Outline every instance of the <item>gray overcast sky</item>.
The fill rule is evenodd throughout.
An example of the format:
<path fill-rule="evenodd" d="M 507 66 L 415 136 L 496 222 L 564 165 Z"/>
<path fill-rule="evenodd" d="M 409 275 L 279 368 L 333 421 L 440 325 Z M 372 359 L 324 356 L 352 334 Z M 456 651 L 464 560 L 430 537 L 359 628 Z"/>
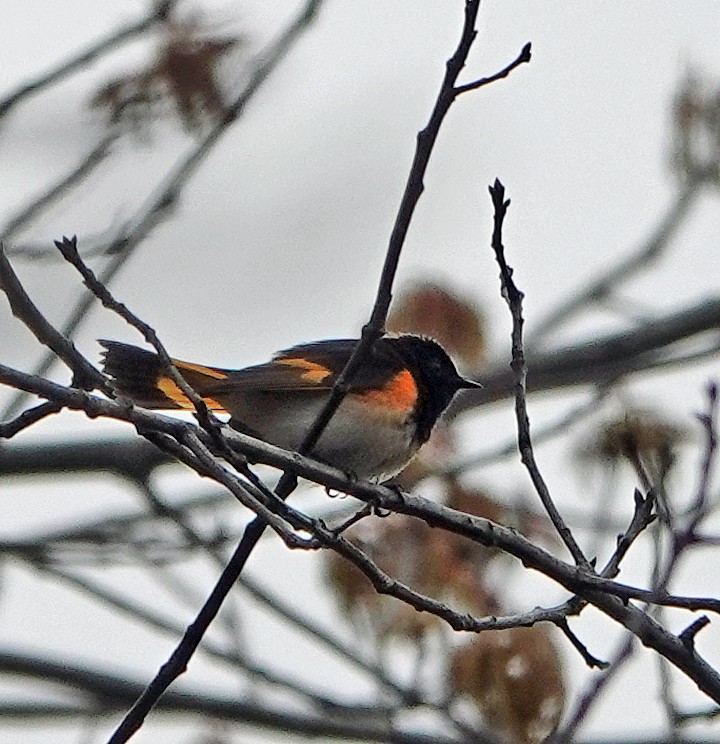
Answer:
<path fill-rule="evenodd" d="M 192 181 L 176 218 L 156 230 L 114 284 L 115 293 L 156 328 L 175 356 L 226 366 L 240 366 L 265 359 L 273 351 L 302 340 L 355 335 L 366 318 L 419 128 L 426 122 L 448 57 L 456 43 L 462 19 L 461 0 L 334 1 L 326 4 L 322 16 Z M 506 349 L 508 324 L 489 243 L 491 216 L 487 185 L 500 176 L 513 202 L 505 237 L 518 282 L 527 295 L 528 326 L 596 271 L 644 239 L 671 199 L 675 186 L 669 172 L 669 111 L 673 92 L 687 69 L 697 68 L 720 80 L 720 5 L 716 1 L 607 3 L 486 0 L 481 8 L 480 35 L 464 77 L 468 80 L 495 72 L 514 58 L 527 40 L 533 42 L 533 60 L 496 85 L 458 100 L 444 125 L 402 261 L 399 284 L 427 275 L 447 278 L 488 306 L 494 352 Z M 106 64 L 17 110 L 0 132 L 0 217 L 14 212 L 25 196 L 41 189 L 49 175 L 62 173 L 88 146 L 88 124 L 100 131 L 91 113 L 76 106 L 78 87 L 86 98 L 112 66 Z M 1 90 L 9 90 L 144 9 L 143 2 L 30 0 L 3 8 Z M 117 175 L 88 184 L 71 207 L 53 211 L 31 235 L 45 243 L 65 232 L 84 236 L 129 216 L 155 184 L 167 162 L 187 144 L 177 133 L 161 129 L 150 147 L 129 152 Z M 641 282 L 633 300 L 653 308 L 673 308 L 718 290 L 718 199 L 707 197 L 697 208 L 687 232 L 663 265 Z M 59 604 L 55 644 L 122 666 L 128 645 L 145 650 L 136 671 L 151 675 L 171 647 L 120 623 L 111 626 L 117 643 L 109 647 L 106 627 L 95 616 L 83 617 L 82 640 L 77 638 L 78 611 L 45 585 L 39 598 L 34 577 L 25 576 L 2 604 L 6 617 L 31 617 Z M 297 3 L 216 3 L 220 20 L 249 35 L 251 51 L 259 50 Z M 70 269 L 56 264 L 27 264 L 20 271 L 50 313 L 68 309 L 79 289 Z M 262 567 L 283 561 L 272 589 L 287 595 L 305 574 L 316 579 L 319 569 L 312 556 L 291 555 L 268 543 L 253 560 L 253 573 L 266 577 Z M 637 393 L 679 405 L 682 418 L 699 409 L 706 369 L 660 380 L 652 391 Z M 635 704 L 619 692 L 591 720 L 591 733 L 606 729 L 608 712 L 627 716 L 627 728 L 646 729 L 653 715 L 651 703 L 635 716 Z M 136 340 L 131 331 L 106 313 L 95 312 L 78 335 L 81 347 L 93 357 L 98 335 Z M 72 501 L 61 487 L 42 499 L 28 486 L 17 486 L 44 520 L 50 503 L 87 515 L 97 509 L 97 493 Z M 3 312 L 0 323 L 10 363 L 26 366 L 31 343 Z M 34 436 L 88 435 L 90 425 L 79 417 L 61 416 Z M 554 449 L 545 467 L 560 494 L 578 485 Z M 493 436 L 500 426 L 510 434 L 508 411 L 487 414 L 474 436 Z M 4 637 L 42 647 L 35 627 L 13 620 Z M 137 45 L 113 60 L 128 71 L 145 48 Z M 3 523 L 21 526 L 28 517 L 7 506 Z M 108 484 L 102 484 L 102 502 L 129 498 Z M 161 742 L 159 729 L 150 729 L 137 742 Z M 336 685 L 341 673 L 328 660 L 328 685 Z M 587 632 L 605 627 L 591 616 L 586 621 Z M 574 656 L 570 658 L 572 673 L 585 674 Z M 18 741 L 0 731 L 0 743 Z M 105 423 L 92 431 L 120 430 Z M 511 481 L 525 487 L 516 470 Z M 270 641 L 258 632 L 257 646 Z"/>

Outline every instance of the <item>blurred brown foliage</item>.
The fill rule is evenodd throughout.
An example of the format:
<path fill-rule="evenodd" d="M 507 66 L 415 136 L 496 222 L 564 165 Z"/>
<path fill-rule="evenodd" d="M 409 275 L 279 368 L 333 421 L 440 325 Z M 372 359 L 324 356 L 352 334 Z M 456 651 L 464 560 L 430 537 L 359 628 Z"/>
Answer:
<path fill-rule="evenodd" d="M 221 85 L 220 65 L 226 55 L 241 48 L 245 42 L 244 36 L 215 35 L 201 16 L 181 20 L 170 15 L 162 25 L 156 52 L 147 67 L 137 72 L 117 77 L 104 85 L 91 99 L 91 106 L 106 111 L 110 125 L 123 124 L 135 130 L 146 128 L 152 122 L 170 112 L 178 119 L 187 131 L 199 130 L 208 122 L 220 120 L 226 112 L 226 104 Z"/>
<path fill-rule="evenodd" d="M 622 462 L 630 464 L 641 480 L 649 486 L 660 486 L 665 482 L 677 459 L 678 447 L 686 437 L 685 431 L 679 427 L 666 421 L 658 413 L 648 410 L 627 410 L 618 416 L 602 422 L 586 443 L 582 447 L 579 454 L 584 459 L 595 460 L 610 466 L 614 466 Z"/>
<path fill-rule="evenodd" d="M 547 627 L 537 625 L 530 628 L 520 627 L 481 634 L 456 650 L 451 661 L 451 680 L 455 690 L 467 694 L 477 705 L 487 723 L 510 740 L 527 744 L 539 744 L 555 729 L 563 709 L 564 701 L 564 688 L 560 660 Z"/>

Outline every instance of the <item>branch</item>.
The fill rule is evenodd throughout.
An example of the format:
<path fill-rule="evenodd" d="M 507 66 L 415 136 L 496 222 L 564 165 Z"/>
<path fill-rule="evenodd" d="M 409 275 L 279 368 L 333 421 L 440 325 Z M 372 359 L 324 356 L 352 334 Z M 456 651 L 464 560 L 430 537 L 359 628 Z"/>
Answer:
<path fill-rule="evenodd" d="M 27 295 L 5 254 L 0 243 L 0 288 L 6 295 L 12 312 L 35 336 L 41 343 L 49 348 L 54 356 L 59 357 L 73 372 L 73 384 L 88 389 L 97 388 L 107 393 L 111 393 L 111 388 L 101 373 L 97 370 L 78 352 L 73 343 L 50 324 Z"/>
<path fill-rule="evenodd" d="M 457 95 L 467 92 L 472 91 L 506 77 L 517 67 L 522 64 L 531 62 L 531 44 L 529 41 L 523 48 L 516 59 L 501 70 L 491 76 L 485 78 L 481 78 L 473 82 L 454 87 Z"/>
<path fill-rule="evenodd" d="M 609 662 L 602 661 L 593 656 L 570 628 L 564 616 L 554 623 L 558 627 L 568 639 L 574 648 L 578 651 L 588 667 L 603 670 L 609 668 Z"/>
<path fill-rule="evenodd" d="M 97 440 L 70 443 L 61 441 L 40 445 L 34 444 L 0 448 L 0 471 L 4 475 L 22 475 L 52 471 L 81 472 L 90 470 L 111 472 L 139 483 L 145 483 L 157 467 L 173 461 L 171 457 L 143 439 L 135 437 L 131 439 Z"/>
<path fill-rule="evenodd" d="M 525 392 L 526 388 L 527 366 L 525 360 L 522 333 L 523 324 L 522 307 L 523 295 L 516 286 L 512 277 L 512 270 L 506 262 L 502 240 L 502 227 L 510 201 L 505 199 L 505 190 L 501 182 L 496 179 L 494 185 L 489 188 L 494 208 L 494 226 L 492 240 L 492 246 L 499 266 L 502 285 L 502 294 L 508 305 L 512 318 L 512 360 L 511 365 L 515 378 L 515 404 L 518 433 L 518 444 L 522 461 L 551 520 L 577 565 L 589 568 L 588 562 L 555 506 L 546 484 L 536 463 L 530 434 L 530 425 L 527 409 Z"/>
<path fill-rule="evenodd" d="M 698 633 L 710 623 L 708 616 L 702 615 L 681 632 L 678 637 L 683 644 L 689 651 L 694 652 L 694 647 L 695 639 Z"/>
<path fill-rule="evenodd" d="M 707 396 L 708 402 L 707 411 L 698 415 L 705 434 L 705 443 L 704 454 L 700 469 L 700 477 L 697 491 L 689 510 L 690 520 L 684 531 L 683 535 L 675 537 L 676 546 L 680 543 L 689 543 L 697 538 L 697 529 L 705 518 L 709 516 L 708 509 L 711 482 L 715 463 L 718 444 L 717 424 L 718 406 L 718 388 L 717 383 L 713 382 L 707 386 Z"/>
<path fill-rule="evenodd" d="M 661 316 L 636 328 L 626 330 L 545 352 L 527 352 L 526 357 L 528 367 L 527 394 L 584 385 L 610 384 L 629 374 L 665 363 L 674 345 L 704 333 L 716 333 L 720 323 L 720 298 L 711 298 L 688 308 Z M 512 397 L 515 383 L 515 376 L 505 363 L 497 363 L 477 377 L 484 389 L 477 393 L 469 392 L 454 401 L 448 413 L 452 417 L 478 406 Z"/>
<path fill-rule="evenodd" d="M 67 261 L 76 268 L 83 278 L 84 284 L 103 305 L 117 314 L 142 334 L 146 341 L 154 347 L 168 374 L 174 382 L 195 407 L 196 415 L 200 423 L 211 435 L 219 429 L 220 423 L 209 410 L 206 404 L 176 369 L 173 362 L 153 328 L 129 310 L 125 304 L 116 300 L 110 292 L 97 278 L 94 273 L 82 260 L 77 249 L 76 236 L 70 239 L 63 237 L 62 241 L 55 241 L 55 245 Z"/>
<path fill-rule="evenodd" d="M 229 696 L 209 695 L 204 689 L 186 689 L 182 691 L 167 691 L 158 702 L 159 710 L 172 713 L 186 713 L 215 719 L 255 725 L 288 734 L 292 733 L 307 737 L 400 744 L 457 744 L 457 738 L 435 734 L 428 736 L 398 730 L 387 718 L 382 710 L 363 716 L 356 710 L 353 715 L 342 716 L 339 720 L 327 715 L 297 714 L 288 712 L 287 707 L 260 705 L 254 697 L 244 699 L 235 694 Z M 56 683 L 90 696 L 95 703 L 92 713 L 109 715 L 125 708 L 142 690 L 142 683 L 133 679 L 65 660 L 55 662 L 6 649 L 0 649 L 0 673 L 24 676 Z M 478 742 L 487 741 L 479 737 Z"/>
<path fill-rule="evenodd" d="M 46 402 L 27 410 L 11 421 L 4 423 L 0 423 L 0 439 L 10 439 L 21 431 L 35 424 L 39 421 L 62 410 L 62 406 L 53 402 Z M 0 448 L 0 462 L 4 454 L 4 448 Z"/>
<path fill-rule="evenodd" d="M 610 593 L 624 600 L 636 599 L 654 604 L 720 613 L 720 600 L 679 596 L 647 590 L 612 581 L 562 562 L 514 531 L 486 519 L 473 516 L 396 489 L 350 478 L 340 470 L 234 431 L 226 431 L 225 435 L 232 445 L 252 460 L 285 470 L 335 491 L 346 493 L 382 509 L 420 518 L 430 526 L 443 528 L 489 547 L 499 548 L 513 555 L 529 567 L 541 572 L 559 583 L 574 594 L 589 591 Z M 9 384 L 39 396 L 58 401 L 70 409 L 84 411 L 92 418 L 102 416 L 132 423 L 139 431 L 155 431 L 181 441 L 187 439 L 189 432 L 206 446 L 212 446 L 212 440 L 190 423 L 142 409 L 129 408 L 114 401 L 102 399 L 78 389 L 70 388 L 0 365 L 0 383 Z M 316 526 L 305 518 L 309 530 Z"/>

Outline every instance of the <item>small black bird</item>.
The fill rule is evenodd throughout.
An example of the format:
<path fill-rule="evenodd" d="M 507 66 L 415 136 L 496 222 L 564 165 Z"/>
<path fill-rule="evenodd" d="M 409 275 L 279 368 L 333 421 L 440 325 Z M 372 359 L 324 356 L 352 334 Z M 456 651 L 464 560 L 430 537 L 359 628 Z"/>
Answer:
<path fill-rule="evenodd" d="M 479 383 L 461 377 L 444 349 L 433 339 L 410 334 L 387 335 L 378 339 L 352 381 L 351 388 L 311 452 L 314 458 L 360 477 L 381 482 L 400 472 L 428 439 L 436 422 L 460 389 L 482 387 Z M 231 427 L 288 450 L 297 450 L 355 347 L 358 340 L 327 340 L 299 345 L 276 354 L 270 362 L 236 370 L 221 369 L 173 359 L 176 368 L 212 411 L 229 413 Z M 166 372 L 157 354 L 119 342 L 100 340 L 104 348 L 104 372 L 113 378 L 117 391 L 143 407 L 158 409 L 190 409 L 194 407 Z"/>

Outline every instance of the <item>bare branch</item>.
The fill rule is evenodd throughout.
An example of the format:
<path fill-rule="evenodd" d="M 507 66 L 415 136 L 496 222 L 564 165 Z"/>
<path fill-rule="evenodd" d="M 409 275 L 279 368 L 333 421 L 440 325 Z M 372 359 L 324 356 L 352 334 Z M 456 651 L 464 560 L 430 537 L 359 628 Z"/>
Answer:
<path fill-rule="evenodd" d="M 33 425 L 47 416 L 55 414 L 62 410 L 62 406 L 53 402 L 46 402 L 25 411 L 13 420 L 6 423 L 0 423 L 0 439 L 10 439 L 21 431 Z M 0 450 L 0 459 L 2 455 Z"/>
<path fill-rule="evenodd" d="M 502 285 L 502 294 L 511 312 L 513 324 L 512 335 L 512 358 L 511 367 L 515 376 L 515 404 L 518 432 L 518 444 L 522 461 L 528 471 L 537 492 L 552 522 L 576 563 L 585 568 L 589 568 L 588 562 L 554 504 L 548 488 L 539 470 L 535 458 L 530 433 L 530 426 L 526 402 L 526 385 L 527 369 L 524 353 L 522 333 L 523 324 L 522 307 L 523 294 L 517 288 L 512 277 L 512 271 L 505 259 L 502 232 L 503 223 L 510 201 L 505 199 L 505 189 L 497 178 L 490 191 L 494 209 L 494 226 L 492 240 L 492 246 L 499 266 Z"/>
<path fill-rule="evenodd" d="M 609 668 L 609 663 L 598 659 L 591 654 L 586 647 L 569 627 L 566 618 L 563 617 L 558 620 L 555 623 L 571 643 L 574 648 L 579 652 L 588 667 L 595 668 L 603 670 Z"/>
<path fill-rule="evenodd" d="M 176 369 L 171 358 L 152 327 L 137 316 L 123 303 L 116 300 L 111 293 L 97 278 L 94 273 L 82 260 L 77 249 L 77 243 L 76 236 L 70 239 L 63 237 L 62 241 L 55 241 L 56 246 L 67 261 L 76 268 L 83 278 L 85 286 L 99 299 L 103 306 L 115 312 L 130 325 L 141 333 L 147 342 L 155 348 L 168 374 L 183 393 L 192 403 L 195 407 L 197 417 L 203 427 L 211 434 L 219 429 L 220 423 L 209 410 L 203 400 L 193 389 Z"/>
<path fill-rule="evenodd" d="M 357 708 L 352 714 L 333 718 L 326 715 L 289 713 L 286 706 L 263 706 L 254 699 L 231 696 L 209 695 L 206 690 L 186 688 L 182 691 L 168 690 L 158 701 L 158 709 L 166 712 L 202 714 L 221 720 L 241 722 L 313 738 L 320 737 L 384 743 L 390 741 L 396 744 L 457 744 L 457 738 L 435 734 L 428 736 L 403 731 L 395 727 L 382 710 L 368 711 L 363 716 Z M 123 709 L 142 691 L 142 682 L 101 670 L 67 661 L 59 663 L 6 649 L 0 649 L 0 673 L 30 677 L 56 683 L 71 691 L 77 691 L 90 697 L 94 704 L 91 713 L 112 714 Z M 487 742 L 486 738 L 478 736 L 477 742 Z"/>
<path fill-rule="evenodd" d="M 455 91 L 458 95 L 466 92 L 476 90 L 484 86 L 506 77 L 517 67 L 524 63 L 529 63 L 531 59 L 531 44 L 529 41 L 523 48 L 517 58 L 500 71 L 488 77 L 479 79 L 475 81 L 455 87 Z"/>
<path fill-rule="evenodd" d="M 78 352 L 73 343 L 55 329 L 45 318 L 26 293 L 0 245 L 0 288 L 7 296 L 13 315 L 23 322 L 41 343 L 46 346 L 74 372 L 73 384 L 88 389 L 96 388 L 110 393 L 110 387 L 104 377 Z"/>
<path fill-rule="evenodd" d="M 716 334 L 720 323 L 720 298 L 711 298 L 688 308 L 658 317 L 636 328 L 596 338 L 587 339 L 577 344 L 547 351 L 526 354 L 528 369 L 527 394 L 582 385 L 610 384 L 631 373 L 659 366 L 672 358 L 673 347 L 702 334 L 711 333 Z M 478 406 L 512 397 L 515 383 L 515 376 L 505 363 L 496 363 L 477 377 L 485 388 L 480 392 L 470 392 L 456 399 L 450 408 L 449 415 L 454 416 Z"/>
<path fill-rule="evenodd" d="M 703 615 L 697 619 L 681 632 L 678 637 L 683 644 L 687 647 L 689 651 L 694 651 L 695 638 L 700 631 L 711 623 L 707 616 Z"/>

